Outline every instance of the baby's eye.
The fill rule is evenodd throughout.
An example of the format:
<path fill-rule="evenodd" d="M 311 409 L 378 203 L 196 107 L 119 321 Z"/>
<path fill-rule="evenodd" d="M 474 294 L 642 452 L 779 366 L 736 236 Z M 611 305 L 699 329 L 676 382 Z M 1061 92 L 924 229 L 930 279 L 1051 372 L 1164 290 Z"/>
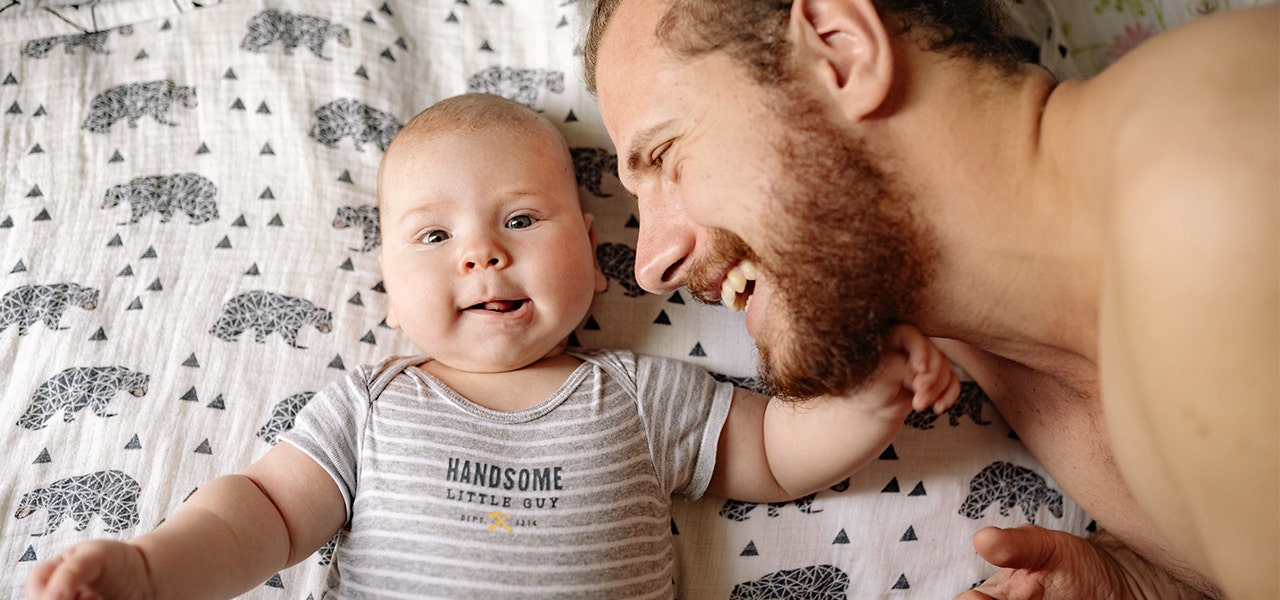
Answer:
<path fill-rule="evenodd" d="M 534 223 L 534 219 L 528 215 L 518 215 L 510 218 L 506 223 L 506 227 L 512 229 L 521 229 L 531 227 Z"/>
<path fill-rule="evenodd" d="M 447 240 L 451 237 L 448 233 L 442 230 L 433 230 L 426 233 L 422 238 L 422 242 L 428 244 L 435 244 L 443 242 Z"/>

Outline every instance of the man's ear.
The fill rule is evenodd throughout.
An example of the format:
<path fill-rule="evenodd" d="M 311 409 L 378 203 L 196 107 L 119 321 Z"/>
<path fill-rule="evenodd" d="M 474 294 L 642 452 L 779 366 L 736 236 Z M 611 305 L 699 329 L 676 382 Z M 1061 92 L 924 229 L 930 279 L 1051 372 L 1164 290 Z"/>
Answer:
<path fill-rule="evenodd" d="M 387 315 L 385 319 L 385 323 L 389 328 L 396 329 L 400 327 L 398 320 L 394 315 L 394 311 L 391 307 L 389 300 L 387 306 Z M 382 269 L 383 261 L 383 252 L 379 250 L 377 257 L 380 271 Z"/>
<path fill-rule="evenodd" d="M 799 67 L 813 76 L 824 91 L 839 104 L 850 119 L 857 121 L 877 111 L 887 98 L 893 81 L 894 69 L 893 45 L 887 30 L 871 0 L 795 0 L 791 10 L 790 33 L 799 57 Z"/>
<path fill-rule="evenodd" d="M 584 220 L 587 228 L 590 244 L 592 249 L 594 274 L 595 281 L 594 290 L 597 293 L 603 293 L 607 288 L 607 280 L 599 263 L 597 252 L 598 242 L 597 236 L 594 227 L 594 216 L 589 213 L 584 213 Z"/>

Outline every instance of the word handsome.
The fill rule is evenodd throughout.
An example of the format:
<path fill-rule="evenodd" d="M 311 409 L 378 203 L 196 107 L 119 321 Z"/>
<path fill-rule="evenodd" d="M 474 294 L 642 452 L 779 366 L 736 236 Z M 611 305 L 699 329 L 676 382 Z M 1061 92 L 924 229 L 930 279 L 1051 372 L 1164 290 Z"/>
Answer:
<path fill-rule="evenodd" d="M 562 468 L 558 466 L 538 468 L 511 468 L 450 457 L 445 479 L 452 482 L 508 491 L 536 492 L 562 490 Z"/>

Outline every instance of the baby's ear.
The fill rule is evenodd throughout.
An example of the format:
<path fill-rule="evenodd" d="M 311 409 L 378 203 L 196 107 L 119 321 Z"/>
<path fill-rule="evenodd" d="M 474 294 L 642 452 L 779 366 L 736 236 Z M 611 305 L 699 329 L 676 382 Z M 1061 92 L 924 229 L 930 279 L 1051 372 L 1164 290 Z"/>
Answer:
<path fill-rule="evenodd" d="M 593 263 L 595 282 L 594 291 L 597 293 L 603 293 L 607 288 L 607 280 L 599 263 L 598 256 L 596 252 L 598 245 L 598 241 L 596 233 L 594 229 L 594 216 L 589 213 L 584 213 L 583 215 L 589 237 L 593 258 Z"/>

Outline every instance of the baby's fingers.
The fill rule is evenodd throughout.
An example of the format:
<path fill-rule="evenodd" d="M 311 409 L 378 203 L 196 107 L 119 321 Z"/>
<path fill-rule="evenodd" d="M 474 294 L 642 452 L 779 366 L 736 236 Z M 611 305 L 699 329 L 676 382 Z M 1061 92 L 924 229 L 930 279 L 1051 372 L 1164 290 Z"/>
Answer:
<path fill-rule="evenodd" d="M 91 589 L 90 584 L 101 575 L 100 565 L 85 562 L 83 554 L 75 552 L 75 548 L 54 559 L 57 563 L 55 568 L 47 579 L 43 594 L 40 598 L 61 600 L 99 598 L 100 596 Z"/>
<path fill-rule="evenodd" d="M 58 596 L 46 594 L 50 578 L 61 563 L 61 556 L 39 564 L 28 575 L 24 588 L 24 595 L 29 600 L 41 600 L 45 598 L 54 598 Z"/>
<path fill-rule="evenodd" d="M 28 579 L 26 589 L 27 597 L 32 600 L 76 600 L 87 599 L 137 597 L 145 582 L 145 567 L 135 549 L 127 544 L 115 541 L 95 540 L 74 546 L 33 570 Z"/>
<path fill-rule="evenodd" d="M 912 406 L 914 410 L 921 412 L 932 408 L 934 412 L 939 414 L 953 406 L 958 398 L 960 387 L 959 381 L 955 374 L 950 368 L 949 363 L 941 370 L 932 370 L 915 373 L 911 380 L 910 385 L 913 392 Z"/>
<path fill-rule="evenodd" d="M 941 414 L 955 405 L 958 400 L 961 388 L 961 382 L 954 372 L 949 367 L 946 374 L 940 381 L 944 387 L 938 396 L 938 400 L 933 405 L 933 409 L 936 414 Z"/>

